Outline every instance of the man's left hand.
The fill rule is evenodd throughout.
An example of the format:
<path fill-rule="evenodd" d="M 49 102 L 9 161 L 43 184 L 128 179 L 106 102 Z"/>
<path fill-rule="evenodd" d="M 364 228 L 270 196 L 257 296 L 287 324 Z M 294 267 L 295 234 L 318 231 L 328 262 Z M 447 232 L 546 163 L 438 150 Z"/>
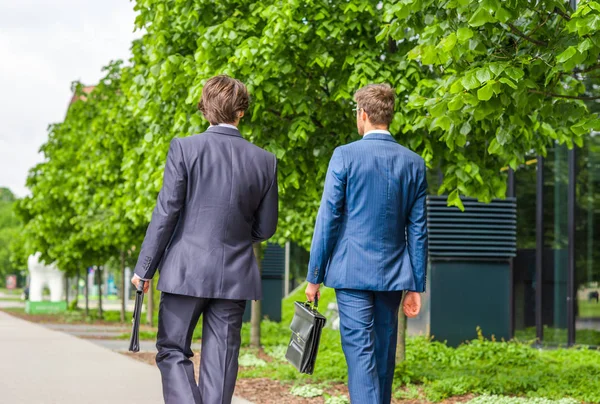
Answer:
<path fill-rule="evenodd" d="M 410 292 L 406 292 L 403 303 L 403 309 L 404 313 L 408 318 L 412 318 L 416 317 L 419 313 L 421 308 L 421 297 L 420 293 L 414 292 L 408 291 Z"/>
<path fill-rule="evenodd" d="M 131 280 L 132 284 L 135 286 L 136 290 L 137 290 L 139 283 L 143 280 L 138 276 L 136 275 L 135 274 Z M 151 281 L 144 281 L 143 291 L 144 293 L 148 293 Z"/>

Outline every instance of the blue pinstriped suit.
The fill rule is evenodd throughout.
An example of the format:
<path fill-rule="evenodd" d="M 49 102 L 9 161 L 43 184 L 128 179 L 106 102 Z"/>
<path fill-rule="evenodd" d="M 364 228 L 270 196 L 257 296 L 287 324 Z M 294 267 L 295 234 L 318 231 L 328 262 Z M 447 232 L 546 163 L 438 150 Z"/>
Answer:
<path fill-rule="evenodd" d="M 402 146 L 386 131 L 368 132 L 363 139 L 335 149 L 329 165 L 323 195 L 314 231 L 307 281 L 335 288 L 339 307 L 342 344 L 348 364 L 350 397 L 353 403 L 362 404 L 390 403 L 394 369 L 398 311 L 403 291 L 424 292 L 427 261 L 426 192 L 425 163 L 421 157 Z"/>

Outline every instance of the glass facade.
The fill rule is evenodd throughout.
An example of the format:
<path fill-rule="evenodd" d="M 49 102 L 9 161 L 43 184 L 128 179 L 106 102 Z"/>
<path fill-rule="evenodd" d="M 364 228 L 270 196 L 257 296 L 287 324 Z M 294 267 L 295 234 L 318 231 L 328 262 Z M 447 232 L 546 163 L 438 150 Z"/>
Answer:
<path fill-rule="evenodd" d="M 527 160 L 525 165 L 518 170 L 514 177 L 515 181 L 514 187 L 517 198 L 517 255 L 513 261 L 513 279 L 514 323 L 515 335 L 522 339 L 535 339 L 536 331 L 536 309 L 536 210 L 536 194 L 537 160 L 536 156 L 530 156 Z"/>
<path fill-rule="evenodd" d="M 575 344 L 600 346 L 600 245 L 600 198 L 600 135 L 591 135 L 582 147 L 573 152 L 562 146 L 557 145 L 549 150 L 542 163 L 534 155 L 514 174 L 514 188 L 518 208 L 517 255 L 513 261 L 514 334 L 518 339 L 527 340 L 541 339 L 544 344 L 554 345 Z M 568 305 L 570 296 L 573 296 L 573 305 Z"/>
<path fill-rule="evenodd" d="M 575 244 L 575 316 L 576 343 L 587 345 L 600 345 L 600 305 L 599 301 L 600 285 L 600 226 L 600 134 L 591 137 L 585 142 L 585 147 L 579 150 L 577 157 L 576 187 Z"/>

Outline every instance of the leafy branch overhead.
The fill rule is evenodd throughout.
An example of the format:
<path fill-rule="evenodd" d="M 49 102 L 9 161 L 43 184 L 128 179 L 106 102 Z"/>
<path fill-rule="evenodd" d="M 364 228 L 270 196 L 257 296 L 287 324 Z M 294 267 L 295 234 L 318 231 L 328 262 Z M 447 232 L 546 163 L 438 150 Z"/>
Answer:
<path fill-rule="evenodd" d="M 43 250 L 48 260 L 60 260 L 70 268 L 80 261 L 105 260 L 126 250 L 133 258 L 151 214 L 161 182 L 166 152 L 171 138 L 201 133 L 208 125 L 196 109 L 203 85 L 209 77 L 225 72 L 247 83 L 253 100 L 240 129 L 246 138 L 278 155 L 281 208 L 278 241 L 293 240 L 308 248 L 328 162 L 335 147 L 357 139 L 351 95 L 361 86 L 373 82 L 388 82 L 397 89 L 397 112 L 391 129 L 401 143 L 421 154 L 432 170 L 442 170 L 444 179 L 438 191 L 450 194 L 450 203 L 460 207 L 460 195 L 474 196 L 484 201 L 505 196 L 506 182 L 502 169 L 508 166 L 517 169 L 528 156 L 544 153 L 555 144 L 580 145 L 590 130 L 600 129 L 595 100 L 600 96 L 597 85 L 600 68 L 600 3 L 582 0 L 576 13 L 564 1 L 492 0 L 407 0 L 385 1 L 267 0 L 259 2 L 244 0 L 137 0 L 135 26 L 145 34 L 133 43 L 130 64 L 112 63 L 107 66 L 105 78 L 91 92 L 71 106 L 64 122 L 51 126 L 49 140 L 42 150 L 47 159 L 30 172 L 29 186 L 33 194 L 18 205 L 27 226 L 28 250 Z"/>

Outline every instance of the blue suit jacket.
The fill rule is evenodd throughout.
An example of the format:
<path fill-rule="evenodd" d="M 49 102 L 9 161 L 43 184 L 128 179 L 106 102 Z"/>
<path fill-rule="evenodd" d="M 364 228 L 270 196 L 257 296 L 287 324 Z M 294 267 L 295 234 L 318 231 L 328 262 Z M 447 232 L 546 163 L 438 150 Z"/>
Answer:
<path fill-rule="evenodd" d="M 338 148 L 334 152 L 329 165 L 321 204 L 317 218 L 312 243 L 307 280 L 312 283 L 322 283 L 331 288 L 381 291 L 396 291 L 405 290 L 424 292 L 427 265 L 426 180 L 425 161 L 418 155 L 398 144 L 390 134 L 373 133 L 358 141 Z"/>

